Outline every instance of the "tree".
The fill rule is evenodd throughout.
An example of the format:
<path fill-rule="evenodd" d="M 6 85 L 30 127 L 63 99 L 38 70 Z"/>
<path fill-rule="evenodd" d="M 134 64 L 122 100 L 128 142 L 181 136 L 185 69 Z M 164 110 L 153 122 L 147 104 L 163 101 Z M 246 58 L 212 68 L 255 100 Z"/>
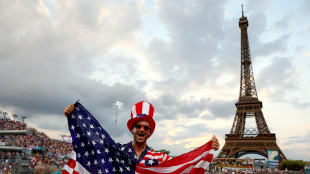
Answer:
<path fill-rule="evenodd" d="M 156 150 L 152 149 L 156 152 L 162 152 L 168 155 L 170 154 L 170 151 L 164 149 Z"/>
<path fill-rule="evenodd" d="M 304 169 L 304 167 L 307 163 L 307 162 L 300 160 L 285 160 L 287 161 L 282 161 L 280 164 L 280 170 L 284 170 L 286 169 L 294 171 L 301 171 L 299 170 Z"/>

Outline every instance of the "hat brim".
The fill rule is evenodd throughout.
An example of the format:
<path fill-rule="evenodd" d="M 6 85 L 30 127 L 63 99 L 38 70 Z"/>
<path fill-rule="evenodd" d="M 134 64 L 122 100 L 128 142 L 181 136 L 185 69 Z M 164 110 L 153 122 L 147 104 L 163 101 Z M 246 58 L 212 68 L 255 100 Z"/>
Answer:
<path fill-rule="evenodd" d="M 151 130 L 150 134 L 148 138 L 152 135 L 155 129 L 155 122 L 152 117 L 145 115 L 146 116 L 142 116 L 138 117 L 128 120 L 127 125 L 128 128 L 131 133 L 133 134 L 131 130 L 134 124 L 135 123 L 142 120 L 149 122 L 149 123 L 151 126 Z"/>

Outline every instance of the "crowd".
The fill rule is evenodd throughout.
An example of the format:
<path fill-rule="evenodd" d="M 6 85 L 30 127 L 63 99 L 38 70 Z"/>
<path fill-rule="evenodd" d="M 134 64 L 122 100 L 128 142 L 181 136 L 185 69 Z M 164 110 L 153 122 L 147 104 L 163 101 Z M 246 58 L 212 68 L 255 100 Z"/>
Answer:
<path fill-rule="evenodd" d="M 38 164 L 46 164 L 53 165 L 60 169 L 64 166 L 70 154 L 73 149 L 72 144 L 59 140 L 54 140 L 50 138 L 43 132 L 38 131 L 34 128 L 28 128 L 26 124 L 21 122 L 8 119 L 0 119 L 0 128 L 3 130 L 28 130 L 32 132 L 32 135 L 23 136 L 19 135 L 15 139 L 16 146 L 23 147 L 27 148 L 27 152 L 18 155 L 25 157 L 31 160 L 30 165 L 31 168 L 35 168 Z M 13 143 L 10 141 L 8 136 L 0 136 L 0 141 L 1 145 L 12 146 Z M 1 172 L 5 172 L 8 161 L 8 153 L 4 152 L 4 161 L 1 167 Z M 9 171 L 12 167 L 13 163 L 10 160 Z M 12 160 L 14 159 L 15 153 L 12 153 Z"/>

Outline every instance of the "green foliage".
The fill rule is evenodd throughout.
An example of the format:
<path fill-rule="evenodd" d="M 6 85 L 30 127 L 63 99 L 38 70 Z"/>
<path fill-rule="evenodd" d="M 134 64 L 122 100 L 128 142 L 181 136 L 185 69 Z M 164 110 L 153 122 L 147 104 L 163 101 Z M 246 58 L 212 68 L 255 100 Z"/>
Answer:
<path fill-rule="evenodd" d="M 163 149 L 159 149 L 161 150 L 155 150 L 155 152 L 162 152 L 168 155 L 170 154 L 170 151 Z"/>
<path fill-rule="evenodd" d="M 296 171 L 301 171 L 299 170 L 304 169 L 304 167 L 307 163 L 307 162 L 300 160 L 285 160 L 287 161 L 282 161 L 280 164 L 280 170 L 285 170 L 287 167 L 287 170 Z"/>

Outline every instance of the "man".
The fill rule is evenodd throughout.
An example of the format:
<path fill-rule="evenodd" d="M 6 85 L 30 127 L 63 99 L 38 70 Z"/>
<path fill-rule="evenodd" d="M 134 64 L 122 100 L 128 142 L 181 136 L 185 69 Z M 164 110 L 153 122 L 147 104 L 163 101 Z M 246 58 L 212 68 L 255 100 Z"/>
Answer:
<path fill-rule="evenodd" d="M 145 101 L 141 101 L 134 105 L 131 111 L 131 119 L 128 120 L 127 125 L 128 129 L 133 135 L 133 139 L 131 142 L 122 145 L 120 144 L 121 148 L 125 148 L 136 153 L 134 155 L 135 162 L 137 166 L 153 166 L 173 158 L 162 152 L 155 152 L 154 150 L 147 146 L 147 140 L 153 133 L 155 129 L 155 121 L 153 120 L 154 108 L 151 104 Z M 211 140 L 213 141 L 212 146 L 213 149 L 218 150 L 219 146 L 219 142 L 214 135 Z M 64 110 L 64 114 L 67 116 L 74 110 L 74 106 L 75 105 L 71 104 Z"/>

